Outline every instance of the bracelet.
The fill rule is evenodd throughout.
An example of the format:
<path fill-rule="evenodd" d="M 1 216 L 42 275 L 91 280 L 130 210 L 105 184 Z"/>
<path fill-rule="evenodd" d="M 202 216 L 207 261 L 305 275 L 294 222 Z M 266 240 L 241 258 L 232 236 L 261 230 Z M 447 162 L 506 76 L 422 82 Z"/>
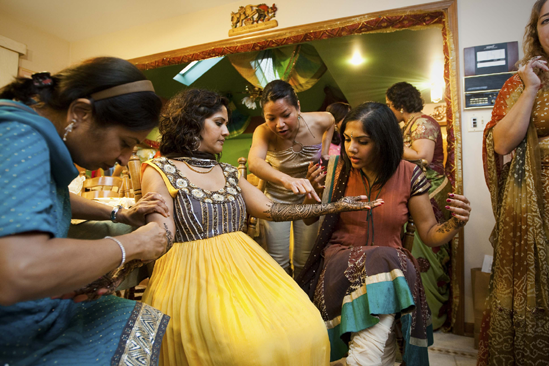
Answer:
<path fill-rule="evenodd" d="M 124 264 L 126 260 L 126 254 L 125 249 L 121 242 L 117 239 L 113 237 L 109 236 L 106 236 L 105 239 L 110 239 L 117 243 L 119 246 L 121 250 L 122 254 L 122 259 L 120 265 L 119 264 L 118 268 L 121 268 Z"/>
<path fill-rule="evenodd" d="M 123 208 L 123 206 L 121 205 L 116 205 L 111 212 L 110 217 L 111 221 L 114 223 L 116 223 L 116 217 L 119 210 Z"/>

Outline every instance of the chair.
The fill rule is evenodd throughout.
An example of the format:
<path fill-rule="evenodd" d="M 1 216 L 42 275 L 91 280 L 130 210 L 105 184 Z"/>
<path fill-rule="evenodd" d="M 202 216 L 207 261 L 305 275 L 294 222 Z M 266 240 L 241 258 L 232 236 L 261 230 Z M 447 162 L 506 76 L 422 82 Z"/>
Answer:
<path fill-rule="evenodd" d="M 239 165 L 238 168 L 239 174 L 239 178 L 242 177 L 255 186 L 263 192 L 265 188 L 265 181 L 259 178 L 253 174 L 247 174 L 247 158 L 241 156 L 238 160 Z M 253 238 L 256 237 L 258 219 L 250 215 L 247 219 L 247 225 L 246 234 Z"/>
<path fill-rule="evenodd" d="M 136 153 L 137 151 L 137 147 L 135 147 L 129 161 L 127 166 L 129 171 L 131 187 L 131 193 L 137 203 L 142 197 L 141 184 L 141 162 L 139 157 Z"/>
<path fill-rule="evenodd" d="M 121 190 L 123 183 L 123 179 L 119 177 L 115 177 L 104 176 L 84 180 L 83 184 L 81 196 L 85 198 L 93 200 L 98 198 L 117 197 L 121 197 Z"/>

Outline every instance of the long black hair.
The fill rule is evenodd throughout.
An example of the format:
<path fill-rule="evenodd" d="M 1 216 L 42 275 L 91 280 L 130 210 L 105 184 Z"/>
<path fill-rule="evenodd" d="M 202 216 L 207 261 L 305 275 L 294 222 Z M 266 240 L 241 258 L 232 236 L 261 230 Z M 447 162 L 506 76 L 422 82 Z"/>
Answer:
<path fill-rule="evenodd" d="M 204 121 L 215 113 L 220 111 L 224 105 L 230 118 L 230 111 L 228 99 L 212 91 L 200 89 L 188 89 L 180 92 L 170 99 L 161 114 L 159 127 L 159 131 L 162 136 L 159 149 L 163 156 L 172 157 L 195 157 L 211 159 L 219 158 L 212 154 L 195 150 L 199 147 L 201 140 L 201 135 L 204 125 Z"/>
<path fill-rule="evenodd" d="M 16 100 L 27 105 L 33 105 L 39 108 L 48 107 L 57 111 L 67 111 L 71 103 L 80 98 L 86 98 L 92 101 L 92 115 L 98 126 L 105 127 L 119 125 L 133 131 L 140 131 L 149 130 L 157 126 L 162 103 L 159 97 L 153 91 L 135 92 L 95 101 L 91 98 L 91 94 L 120 85 L 146 79 L 143 73 L 128 61 L 113 57 L 99 57 L 88 60 L 47 77 L 52 81 L 44 84 L 36 83 L 31 79 L 20 77 L 0 90 L 0 98 Z"/>
<path fill-rule="evenodd" d="M 354 121 L 360 121 L 364 132 L 370 136 L 370 139 L 375 143 L 374 152 L 376 155 L 376 165 L 374 168 L 378 174 L 373 186 L 382 186 L 388 181 L 395 172 L 401 161 L 403 152 L 403 139 L 402 134 L 394 113 L 386 105 L 375 102 L 365 102 L 350 111 L 343 122 L 341 128 L 342 134 L 344 133 L 348 123 Z M 345 148 L 341 148 L 341 156 L 347 170 L 351 170 L 351 163 L 347 155 Z"/>

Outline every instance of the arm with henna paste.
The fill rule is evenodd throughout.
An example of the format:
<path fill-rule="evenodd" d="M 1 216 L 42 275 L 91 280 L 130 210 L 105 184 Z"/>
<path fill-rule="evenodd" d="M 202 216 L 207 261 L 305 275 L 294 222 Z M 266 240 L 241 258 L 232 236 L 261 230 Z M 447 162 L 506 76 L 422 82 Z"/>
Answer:
<path fill-rule="evenodd" d="M 246 205 L 247 211 L 255 217 L 271 221 L 289 221 L 348 211 L 354 211 L 372 209 L 382 204 L 383 200 L 378 200 L 371 202 L 361 202 L 368 198 L 365 196 L 345 197 L 336 202 L 327 204 L 288 204 L 274 203 L 259 190 L 244 179 L 240 179 L 239 183 Z"/>
<path fill-rule="evenodd" d="M 468 200 L 465 196 L 454 194 L 449 194 L 447 209 L 451 212 L 453 217 L 447 221 L 440 224 L 436 221 L 428 195 L 423 193 L 422 195 L 414 196 L 409 199 L 408 206 L 417 228 L 420 237 L 426 245 L 433 247 L 439 246 L 450 241 L 469 220 L 471 208 Z"/>

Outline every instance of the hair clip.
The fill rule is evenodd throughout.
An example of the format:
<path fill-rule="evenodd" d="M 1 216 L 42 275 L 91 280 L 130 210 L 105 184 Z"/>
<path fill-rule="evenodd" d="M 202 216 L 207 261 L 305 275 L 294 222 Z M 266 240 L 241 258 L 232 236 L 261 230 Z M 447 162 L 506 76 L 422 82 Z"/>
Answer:
<path fill-rule="evenodd" d="M 34 86 L 41 87 L 52 86 L 54 82 L 49 72 L 39 72 L 32 74 L 32 78 Z"/>

